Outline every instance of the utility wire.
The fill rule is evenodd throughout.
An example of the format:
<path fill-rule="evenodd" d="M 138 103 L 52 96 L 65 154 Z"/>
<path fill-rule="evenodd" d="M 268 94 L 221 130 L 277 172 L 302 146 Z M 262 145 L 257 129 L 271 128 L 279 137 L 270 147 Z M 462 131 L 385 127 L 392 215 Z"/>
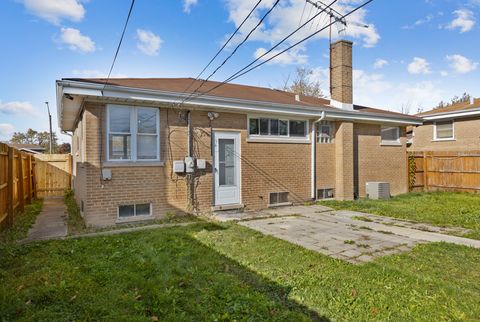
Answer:
<path fill-rule="evenodd" d="M 305 0 L 305 3 L 303 7 L 302 13 L 299 21 L 299 26 L 301 25 L 305 11 L 307 3 Z"/>
<path fill-rule="evenodd" d="M 276 0 L 274 4 L 272 6 L 263 16 L 259 21 L 256 26 L 252 29 L 242 41 L 243 42 L 239 43 L 229 56 L 212 72 L 206 79 L 202 80 L 201 84 L 186 98 L 180 103 L 180 105 L 190 98 L 209 80 L 219 69 L 225 65 L 225 64 L 236 52 L 249 38 L 251 35 L 261 24 L 271 12 L 278 4 L 280 0 Z"/>
<path fill-rule="evenodd" d="M 118 55 L 124 36 L 130 17 L 136 0 L 132 0 L 128 13 L 123 29 L 113 60 L 107 77 L 101 92 L 102 92 L 102 95 L 108 82 L 115 64 Z"/>
<path fill-rule="evenodd" d="M 231 35 L 223 45 L 203 69 L 184 91 L 184 93 L 188 91 L 195 82 L 197 80 L 198 80 L 205 71 L 212 63 L 218 56 L 238 32 L 244 24 L 260 4 L 263 0 L 259 0 L 256 4 L 244 19 L 241 23 Z"/>
<path fill-rule="evenodd" d="M 339 0 L 333 0 L 329 5 L 324 8 L 312 17 L 310 18 L 304 23 L 289 34 L 286 36 L 279 42 L 274 46 L 247 65 L 229 77 L 226 81 L 228 82 L 233 77 L 234 77 L 242 72 L 248 68 L 267 55 L 278 47 L 301 29 L 306 26 L 316 18 L 320 15 L 327 10 Z M 186 101 L 191 97 L 194 95 L 191 95 L 185 99 L 182 103 Z"/>
<path fill-rule="evenodd" d="M 308 40 L 337 22 L 337 19 L 322 28 L 299 41 L 280 52 L 271 57 L 252 67 L 240 73 L 237 72 L 222 82 L 205 92 L 204 92 L 194 98 L 197 98 L 210 92 L 229 82 L 238 78 L 259 67 L 274 59 L 289 50 Z M 368 0 L 354 9 L 343 15 L 340 19 L 343 19 L 364 7 L 374 1 L 372 0 Z"/>

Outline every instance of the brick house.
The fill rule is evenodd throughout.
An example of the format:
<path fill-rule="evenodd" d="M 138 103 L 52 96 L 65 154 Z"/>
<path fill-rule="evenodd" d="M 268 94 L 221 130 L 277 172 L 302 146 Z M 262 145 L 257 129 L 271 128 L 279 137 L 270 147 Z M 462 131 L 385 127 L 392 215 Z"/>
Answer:
<path fill-rule="evenodd" d="M 352 42 L 340 41 L 332 44 L 332 100 L 321 99 L 264 88 L 232 84 L 228 84 L 214 89 L 218 82 L 206 82 L 201 89 L 206 95 L 192 97 L 180 106 L 180 102 L 189 95 L 188 86 L 191 91 L 201 83 L 190 79 L 110 79 L 106 85 L 104 79 L 64 79 L 57 81 L 57 93 L 59 124 L 62 130 L 73 131 L 72 147 L 75 196 L 88 225 L 102 226 L 163 216 L 169 211 L 208 212 L 215 210 L 243 208 L 251 210 L 324 198 L 350 199 L 365 196 L 365 183 L 369 181 L 388 181 L 393 195 L 407 192 L 406 146 L 406 126 L 421 124 L 421 120 L 415 117 L 353 104 L 352 81 Z"/>
<path fill-rule="evenodd" d="M 408 132 L 412 135 L 408 149 L 412 151 L 468 151 L 480 149 L 480 99 L 473 99 L 469 102 L 459 103 L 448 107 L 435 109 L 416 115 L 424 120 L 424 124 L 416 127 L 409 127 Z"/>

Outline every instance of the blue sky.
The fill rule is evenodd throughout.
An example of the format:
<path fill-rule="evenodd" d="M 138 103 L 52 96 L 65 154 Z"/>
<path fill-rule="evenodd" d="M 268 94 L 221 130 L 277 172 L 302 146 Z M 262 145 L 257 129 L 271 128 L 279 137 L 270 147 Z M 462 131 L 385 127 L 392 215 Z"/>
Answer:
<path fill-rule="evenodd" d="M 467 92 L 479 98 L 480 70 L 480 53 L 479 36 L 480 0 L 412 0 L 398 1 L 377 0 L 347 19 L 350 24 L 343 37 L 354 41 L 354 103 L 398 111 L 406 107 L 412 114 L 419 108 L 428 109 L 440 101 Z M 39 130 L 48 129 L 48 119 L 44 102 L 49 101 L 53 112 L 54 128 L 58 132 L 56 117 L 55 80 L 66 77 L 102 77 L 108 73 L 131 0 L 102 1 L 98 0 L 3 0 L 0 4 L 0 40 L 3 45 L 0 54 L 0 140 L 8 139 L 13 131 L 23 131 L 30 127 Z M 137 0 L 112 77 L 195 77 L 258 0 Z M 299 65 L 313 69 L 312 78 L 320 81 L 328 96 L 328 41 L 326 31 L 289 53 L 238 79 L 234 82 L 259 86 L 280 87 Z M 212 79 L 223 80 L 294 29 L 317 11 L 309 5 L 303 11 L 305 0 L 280 0 L 279 4 L 271 13 L 266 21 L 250 39 Z M 225 53 L 232 49 L 275 1 L 264 0 Z M 358 0 L 340 0 L 335 5 L 338 10 L 344 12 L 363 2 Z M 314 23 L 307 26 L 297 40 L 311 33 L 326 21 L 322 15 Z M 355 23 L 368 24 L 369 28 L 356 27 Z M 61 135 L 61 140 L 68 141 L 68 137 Z"/>

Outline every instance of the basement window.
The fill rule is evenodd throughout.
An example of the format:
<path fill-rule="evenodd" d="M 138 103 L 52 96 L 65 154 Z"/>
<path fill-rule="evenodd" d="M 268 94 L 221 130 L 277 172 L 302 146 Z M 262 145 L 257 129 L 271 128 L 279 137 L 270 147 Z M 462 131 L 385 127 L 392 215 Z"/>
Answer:
<path fill-rule="evenodd" d="M 269 204 L 272 205 L 276 205 L 288 203 L 288 199 L 289 193 L 287 192 L 271 192 L 269 198 Z"/>
<path fill-rule="evenodd" d="M 335 194 L 335 192 L 334 188 L 323 188 L 317 190 L 317 200 L 330 199 L 334 198 Z"/>
<path fill-rule="evenodd" d="M 151 203 L 146 203 L 144 204 L 140 204 L 122 205 L 118 207 L 118 217 L 121 218 L 127 218 L 139 216 L 150 216 L 151 214 Z"/>

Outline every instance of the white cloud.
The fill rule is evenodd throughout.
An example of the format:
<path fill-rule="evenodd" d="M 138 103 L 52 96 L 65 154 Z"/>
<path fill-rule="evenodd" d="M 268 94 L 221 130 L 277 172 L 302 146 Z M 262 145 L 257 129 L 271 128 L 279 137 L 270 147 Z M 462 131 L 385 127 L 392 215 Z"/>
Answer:
<path fill-rule="evenodd" d="M 85 14 L 85 10 L 83 6 L 80 1 L 76 0 L 20 0 L 28 11 L 38 17 L 58 26 L 63 19 L 67 19 L 76 22 L 78 22 L 82 20 Z"/>
<path fill-rule="evenodd" d="M 38 113 L 37 112 L 33 105 L 29 102 L 23 102 L 15 101 L 3 103 L 0 100 L 0 113 L 11 115 L 23 115 L 27 116 L 35 115 Z"/>
<path fill-rule="evenodd" d="M 96 51 L 96 46 L 94 41 L 92 41 L 90 37 L 81 34 L 79 30 L 72 28 L 61 28 L 60 42 L 68 45 L 71 50 L 85 53 L 92 52 Z"/>
<path fill-rule="evenodd" d="M 150 56 L 157 55 L 162 43 L 163 43 L 162 39 L 157 35 L 150 31 L 149 30 L 137 29 L 137 36 L 139 41 L 137 44 L 137 48 L 145 54 Z"/>
<path fill-rule="evenodd" d="M 380 69 L 384 67 L 390 63 L 387 60 L 383 59 L 377 59 L 374 64 L 374 66 L 373 64 L 374 69 Z"/>
<path fill-rule="evenodd" d="M 98 70 L 78 70 L 76 69 L 72 71 L 73 75 L 80 78 L 104 78 L 108 76 L 107 72 L 103 72 Z M 129 76 L 128 75 L 120 73 L 114 73 L 109 76 L 112 78 L 126 78 Z"/>
<path fill-rule="evenodd" d="M 434 83 L 430 81 L 423 81 L 423 82 L 411 84 L 402 84 L 398 86 L 398 90 L 397 94 L 392 99 L 392 101 L 397 108 L 397 109 L 403 105 L 411 106 L 415 108 L 415 113 L 417 109 L 427 109 L 432 107 L 436 105 L 443 97 L 443 91 L 436 87 Z"/>
<path fill-rule="evenodd" d="M 15 131 L 15 127 L 13 125 L 6 123 L 0 123 L 0 141 L 9 140 Z"/>
<path fill-rule="evenodd" d="M 438 83 L 430 81 L 417 82 L 413 83 L 407 82 L 397 82 L 386 80 L 384 74 L 373 73 L 363 70 L 353 70 L 354 95 L 354 100 L 355 104 L 368 106 L 381 109 L 393 111 L 401 111 L 403 106 L 404 111 L 409 108 L 412 113 L 416 112 L 418 108 L 430 108 L 435 105 L 444 98 L 445 92 L 438 87 Z M 323 93 L 329 96 L 329 68 L 316 67 L 312 69 L 312 73 L 309 78 L 313 81 L 319 81 L 322 87 Z"/>
<path fill-rule="evenodd" d="M 472 71 L 476 70 L 479 64 L 478 62 L 473 62 L 469 59 L 461 55 L 457 54 L 453 55 L 449 55 L 445 58 L 450 62 L 450 67 L 456 72 L 462 74 L 468 73 Z"/>
<path fill-rule="evenodd" d="M 430 14 L 425 17 L 426 18 L 419 19 L 414 23 L 411 25 L 406 25 L 401 28 L 403 29 L 412 29 L 418 26 L 431 22 L 435 17 L 433 14 Z"/>
<path fill-rule="evenodd" d="M 449 75 L 448 71 L 442 70 L 441 72 L 440 70 L 440 75 L 443 77 L 447 77 Z"/>
<path fill-rule="evenodd" d="M 460 9 L 453 12 L 453 13 L 456 17 L 451 23 L 447 25 L 447 29 L 453 30 L 457 28 L 459 28 L 461 33 L 467 32 L 471 30 L 474 26 L 476 22 L 473 12 L 467 9 Z"/>
<path fill-rule="evenodd" d="M 308 60 L 308 55 L 302 54 L 303 50 L 294 48 L 278 56 L 267 63 L 268 64 L 278 64 L 282 65 L 297 64 L 301 65 L 306 64 Z M 278 54 L 282 50 L 274 50 L 269 53 L 259 60 L 264 61 Z M 264 48 L 258 48 L 254 54 L 255 59 L 256 59 L 263 55 L 268 51 Z"/>
<path fill-rule="evenodd" d="M 185 13 L 189 13 L 191 12 L 191 8 L 196 5 L 198 1 L 196 0 L 183 0 L 183 10 Z"/>
<path fill-rule="evenodd" d="M 429 65 L 429 63 L 426 59 L 418 57 L 414 57 L 413 61 L 408 65 L 408 72 L 411 74 L 427 74 L 431 73 Z"/>
<path fill-rule="evenodd" d="M 301 17 L 305 2 L 298 0 L 282 1 L 270 14 L 267 18 L 250 37 L 248 41 L 261 41 L 271 45 L 276 43 L 294 30 L 299 27 L 299 18 Z M 374 47 L 378 42 L 380 37 L 374 25 L 368 23 L 366 17 L 367 13 L 366 9 L 362 8 L 348 17 L 349 24 L 346 33 L 350 38 L 360 41 L 364 47 Z M 257 1 L 255 0 L 226 0 L 227 6 L 229 13 L 229 20 L 238 27 L 250 11 Z M 252 29 L 258 22 L 266 11 L 272 6 L 275 0 L 269 0 L 262 2 L 241 29 L 239 35 L 234 38 L 233 44 L 237 43 L 244 38 L 246 33 Z M 306 37 L 325 26 L 329 19 L 326 13 L 320 15 L 285 42 L 288 46 Z M 356 0 L 345 0 L 334 3 L 333 8 L 344 14 L 355 8 Z M 308 41 L 314 41 L 320 39 L 329 39 L 328 27 Z M 306 22 L 308 17 L 308 10 L 305 12 L 302 23 Z M 334 38 L 338 38 L 336 28 L 332 28 Z M 358 27 L 356 24 L 363 25 L 369 25 L 369 28 Z M 310 18 L 318 11 L 314 8 Z"/>

